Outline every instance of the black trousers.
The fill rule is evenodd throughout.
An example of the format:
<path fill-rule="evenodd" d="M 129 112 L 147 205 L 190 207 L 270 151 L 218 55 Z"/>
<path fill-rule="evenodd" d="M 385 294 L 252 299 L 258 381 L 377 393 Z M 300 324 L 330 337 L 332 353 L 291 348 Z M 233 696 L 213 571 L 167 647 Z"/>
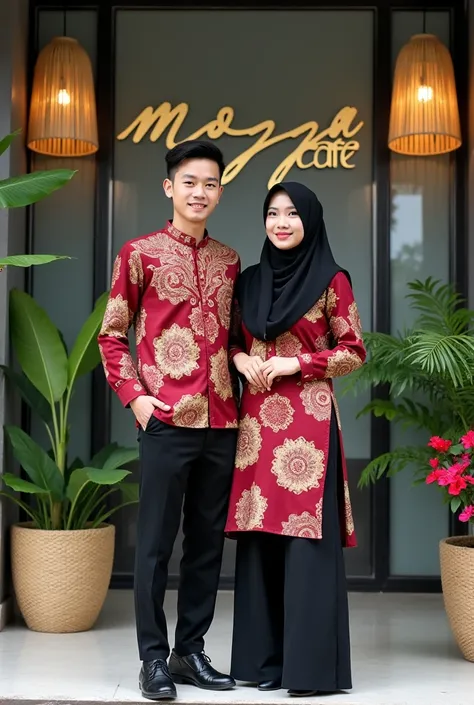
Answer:
<path fill-rule="evenodd" d="M 137 539 L 135 569 L 135 605 L 138 642 L 140 659 L 144 661 L 168 657 L 170 649 L 163 605 L 167 582 L 168 565 L 179 528 L 182 512 L 184 537 L 178 596 L 178 618 L 175 637 L 175 648 L 178 654 L 183 656 L 204 650 L 204 637 L 213 619 L 224 544 L 224 534 L 238 432 L 234 429 L 193 429 L 172 427 L 152 417 L 145 431 L 139 430 L 140 462 L 140 499 L 138 511 Z"/>
<path fill-rule="evenodd" d="M 331 692 L 351 688 L 350 638 L 347 593 L 338 511 L 339 446 L 336 423 L 333 415 L 327 473 L 324 492 L 323 519 L 323 538 L 319 540 L 249 532 L 238 538 L 234 608 L 234 625 L 231 672 L 235 679 L 250 682 L 257 682 L 282 678 L 282 688 Z"/>

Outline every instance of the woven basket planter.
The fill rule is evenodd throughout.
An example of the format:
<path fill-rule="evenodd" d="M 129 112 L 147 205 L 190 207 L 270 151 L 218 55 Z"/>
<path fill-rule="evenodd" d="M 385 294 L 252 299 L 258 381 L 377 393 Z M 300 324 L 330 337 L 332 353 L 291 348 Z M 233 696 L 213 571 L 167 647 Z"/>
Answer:
<path fill-rule="evenodd" d="M 29 628 L 35 631 L 51 633 L 69 633 L 89 630 L 97 620 L 107 594 L 112 570 L 115 539 L 115 526 L 105 525 L 99 528 L 70 531 L 52 531 L 33 529 L 29 523 L 13 525 L 11 532 L 12 573 L 14 589 L 19 608 Z"/>
<path fill-rule="evenodd" d="M 441 578 L 445 608 L 453 635 L 465 659 L 474 663 L 474 536 L 446 538 L 440 542 L 440 554 Z"/>

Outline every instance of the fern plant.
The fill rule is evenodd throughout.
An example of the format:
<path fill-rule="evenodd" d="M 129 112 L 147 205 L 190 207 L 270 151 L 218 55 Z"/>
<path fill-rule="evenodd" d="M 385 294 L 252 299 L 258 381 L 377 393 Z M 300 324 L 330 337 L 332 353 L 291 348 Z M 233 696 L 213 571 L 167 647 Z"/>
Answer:
<path fill-rule="evenodd" d="M 442 436 L 456 442 L 469 429 L 474 428 L 474 311 L 467 308 L 463 298 L 450 286 L 429 278 L 424 282 L 417 280 L 408 284 L 410 307 L 417 315 L 414 325 L 400 334 L 363 333 L 368 353 L 367 363 L 351 375 L 350 386 L 354 390 L 381 385 L 389 386 L 390 399 L 374 399 L 361 410 L 359 416 L 370 413 L 387 419 L 404 427 L 423 431 L 428 439 L 432 436 Z M 410 465 L 414 468 L 416 480 L 424 480 L 430 471 L 429 461 L 431 454 L 427 445 L 408 445 L 399 447 L 372 460 L 362 473 L 358 486 L 365 486 L 385 475 L 393 475 Z"/>

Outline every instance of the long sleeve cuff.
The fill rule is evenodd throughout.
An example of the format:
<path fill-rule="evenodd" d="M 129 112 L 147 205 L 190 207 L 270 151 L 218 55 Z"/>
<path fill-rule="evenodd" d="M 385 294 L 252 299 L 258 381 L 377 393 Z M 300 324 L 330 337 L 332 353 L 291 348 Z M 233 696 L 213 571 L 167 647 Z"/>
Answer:
<path fill-rule="evenodd" d="M 115 383 L 114 388 L 121 402 L 124 407 L 129 407 L 131 402 L 139 396 L 146 396 L 147 392 L 137 379 L 132 379 L 128 380 L 119 380 Z"/>

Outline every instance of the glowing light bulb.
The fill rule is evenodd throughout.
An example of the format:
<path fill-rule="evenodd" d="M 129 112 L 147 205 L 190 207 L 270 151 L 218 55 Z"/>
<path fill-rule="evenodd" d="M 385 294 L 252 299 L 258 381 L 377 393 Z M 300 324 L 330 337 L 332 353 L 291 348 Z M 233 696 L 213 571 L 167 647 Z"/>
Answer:
<path fill-rule="evenodd" d="M 65 89 L 60 89 L 57 96 L 57 100 L 60 105 L 69 105 L 71 101 L 71 100 L 69 92 Z"/>
<path fill-rule="evenodd" d="M 430 101 L 433 97 L 433 90 L 431 86 L 423 85 L 418 86 L 418 101 L 421 103 L 425 103 Z"/>

